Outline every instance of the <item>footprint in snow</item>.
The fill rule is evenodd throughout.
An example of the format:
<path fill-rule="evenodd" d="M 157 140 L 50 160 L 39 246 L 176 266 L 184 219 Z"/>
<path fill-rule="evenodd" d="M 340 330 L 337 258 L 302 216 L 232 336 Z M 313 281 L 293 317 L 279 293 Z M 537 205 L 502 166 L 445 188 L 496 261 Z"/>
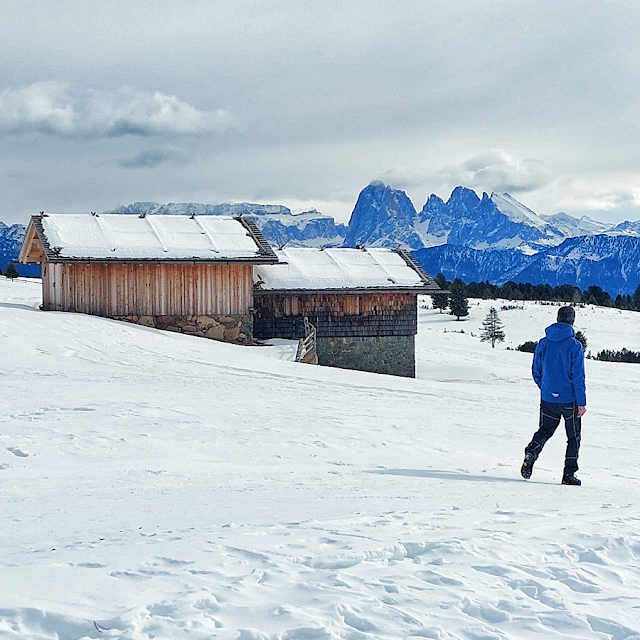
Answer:
<path fill-rule="evenodd" d="M 8 451 L 14 454 L 15 456 L 24 458 L 29 457 L 29 454 L 24 452 L 20 449 L 16 447 L 8 447 L 7 450 Z"/>

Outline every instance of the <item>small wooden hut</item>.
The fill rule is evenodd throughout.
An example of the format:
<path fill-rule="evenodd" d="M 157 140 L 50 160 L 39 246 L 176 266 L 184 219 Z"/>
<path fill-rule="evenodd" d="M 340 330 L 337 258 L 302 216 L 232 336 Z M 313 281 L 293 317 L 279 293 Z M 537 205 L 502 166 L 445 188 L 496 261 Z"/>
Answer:
<path fill-rule="evenodd" d="M 43 310 L 79 312 L 118 319 L 153 327 L 237 343 L 253 341 L 253 266 L 277 263 L 278 258 L 253 222 L 242 217 L 103 214 L 43 214 L 31 218 L 19 259 L 21 263 L 40 263 L 42 268 Z"/>
<path fill-rule="evenodd" d="M 254 336 L 261 339 L 278 338 L 300 339 L 305 336 L 304 321 L 305 316 L 316 328 L 318 364 L 410 377 L 415 377 L 415 336 L 417 332 L 417 295 L 440 292 L 440 288 L 406 251 L 385 249 L 321 249 L 301 248 L 275 251 L 280 260 L 277 264 L 256 266 L 254 300 L 256 311 L 254 322 Z"/>

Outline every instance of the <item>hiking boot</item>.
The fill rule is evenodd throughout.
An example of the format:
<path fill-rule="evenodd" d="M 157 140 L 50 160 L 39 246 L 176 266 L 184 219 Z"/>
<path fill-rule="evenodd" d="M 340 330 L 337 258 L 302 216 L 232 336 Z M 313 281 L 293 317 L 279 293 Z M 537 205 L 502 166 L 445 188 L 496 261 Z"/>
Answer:
<path fill-rule="evenodd" d="M 534 463 L 535 459 L 532 453 L 526 452 L 523 464 L 521 468 L 521 474 L 523 478 L 527 480 L 531 477 Z"/>
<path fill-rule="evenodd" d="M 566 474 L 563 476 L 562 483 L 564 485 L 581 486 L 581 480 L 576 477 L 573 473 L 569 474 Z"/>

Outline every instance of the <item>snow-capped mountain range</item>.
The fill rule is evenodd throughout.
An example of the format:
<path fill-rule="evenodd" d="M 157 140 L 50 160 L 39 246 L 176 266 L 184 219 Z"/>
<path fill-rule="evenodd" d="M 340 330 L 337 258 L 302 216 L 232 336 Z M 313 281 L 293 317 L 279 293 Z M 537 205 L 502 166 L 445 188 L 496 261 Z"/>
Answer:
<path fill-rule="evenodd" d="M 458 277 L 467 282 L 488 282 L 502 286 L 506 281 L 557 286 L 563 284 L 570 284 L 584 290 L 593 285 L 599 286 L 612 296 L 632 294 L 640 284 L 640 238 L 626 235 L 599 234 L 569 238 L 556 247 L 544 249 L 533 255 L 510 249 L 481 250 L 452 245 L 444 245 L 418 250 L 412 254 L 428 273 L 435 274 L 441 272 L 450 280 Z"/>
<path fill-rule="evenodd" d="M 378 182 L 373 182 L 361 192 L 351 217 L 345 246 L 396 246 L 400 244 L 413 250 L 444 245 L 453 245 L 483 250 L 490 249 L 516 249 L 525 254 L 533 254 L 544 248 L 558 245 L 568 238 L 607 232 L 636 235 L 640 229 L 640 223 L 624 223 L 615 227 L 598 222 L 586 216 L 579 219 L 564 213 L 547 216 L 538 215 L 506 193 L 483 194 L 481 198 L 472 190 L 461 186 L 455 188 L 447 202 L 431 194 L 419 214 L 405 193 Z"/>
<path fill-rule="evenodd" d="M 613 296 L 632 293 L 640 283 L 640 221 L 610 226 L 585 216 L 579 219 L 563 213 L 541 217 L 506 193 L 483 194 L 481 198 L 472 190 L 457 186 L 447 202 L 432 194 L 418 214 L 405 193 L 374 181 L 361 192 L 352 215 L 345 246 L 395 246 L 399 244 L 414 250 L 414 255 L 427 272 L 433 275 L 442 272 L 449 280 L 458 277 L 467 282 L 485 280 L 495 284 L 502 284 L 510 280 L 535 284 L 547 283 L 553 286 L 566 283 L 585 289 L 592 285 L 600 286 Z"/>
<path fill-rule="evenodd" d="M 480 198 L 473 190 L 460 186 L 455 188 L 447 201 L 431 194 L 419 213 L 405 192 L 376 181 L 364 188 L 359 195 L 348 225 L 338 224 L 334 219 L 315 210 L 294 213 L 286 206 L 243 203 L 208 204 L 139 202 L 115 208 L 112 213 L 132 214 L 149 213 L 172 215 L 242 215 L 252 218 L 270 243 L 279 247 L 323 246 L 332 247 L 401 247 L 413 250 L 424 268 L 433 275 L 441 271 L 450 279 L 460 277 L 466 281 L 488 281 L 499 284 L 509 281 L 556 284 L 569 283 L 584 289 L 593 284 L 600 286 L 612 295 L 631 293 L 639 283 L 640 243 L 640 221 L 608 225 L 585 216 L 577 218 L 561 212 L 550 216 L 539 215 L 506 193 L 483 194 Z M 24 233 L 23 225 L 8 226 L 0 223 L 0 270 L 17 257 Z"/>

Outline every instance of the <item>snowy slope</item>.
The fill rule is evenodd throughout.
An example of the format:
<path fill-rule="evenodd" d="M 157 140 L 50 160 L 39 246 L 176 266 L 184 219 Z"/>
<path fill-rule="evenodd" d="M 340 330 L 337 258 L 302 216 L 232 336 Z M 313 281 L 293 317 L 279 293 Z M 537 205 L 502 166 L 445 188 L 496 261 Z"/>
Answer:
<path fill-rule="evenodd" d="M 514 222 L 523 223 L 530 226 L 533 226 L 544 231 L 549 227 L 548 222 L 543 219 L 530 209 L 518 201 L 507 193 L 492 192 L 490 199 L 492 200 L 498 210 Z"/>
<path fill-rule="evenodd" d="M 542 215 L 540 216 L 567 238 L 575 237 L 579 236 L 599 234 L 611 229 L 611 225 L 594 220 L 586 215 L 579 218 L 569 215 L 563 212 L 552 215 Z"/>
<path fill-rule="evenodd" d="M 555 314 L 555 306 L 528 304 L 520 310 L 500 311 L 510 343 L 492 349 L 475 337 L 491 302 L 472 303 L 470 318 L 462 323 L 430 309 L 420 309 L 416 380 L 282 362 L 273 347 L 238 347 L 89 316 L 38 311 L 39 291 L 36 281 L 9 282 L 0 277 L 0 576 L 0 638 L 41 639 L 65 638 L 277 640 L 440 638 L 631 640 L 640 637 L 640 545 L 636 453 L 639 447 L 640 379 L 636 365 L 587 361 L 588 411 L 584 421 L 581 489 L 559 485 L 564 439 L 560 433 L 549 444 L 528 483 L 518 477 L 522 452 L 537 423 L 537 391 L 529 376 L 531 355 L 504 349 L 540 336 Z M 588 307 L 579 311 L 576 327 L 585 330 L 592 349 L 625 347 L 640 351 L 640 314 Z"/>

